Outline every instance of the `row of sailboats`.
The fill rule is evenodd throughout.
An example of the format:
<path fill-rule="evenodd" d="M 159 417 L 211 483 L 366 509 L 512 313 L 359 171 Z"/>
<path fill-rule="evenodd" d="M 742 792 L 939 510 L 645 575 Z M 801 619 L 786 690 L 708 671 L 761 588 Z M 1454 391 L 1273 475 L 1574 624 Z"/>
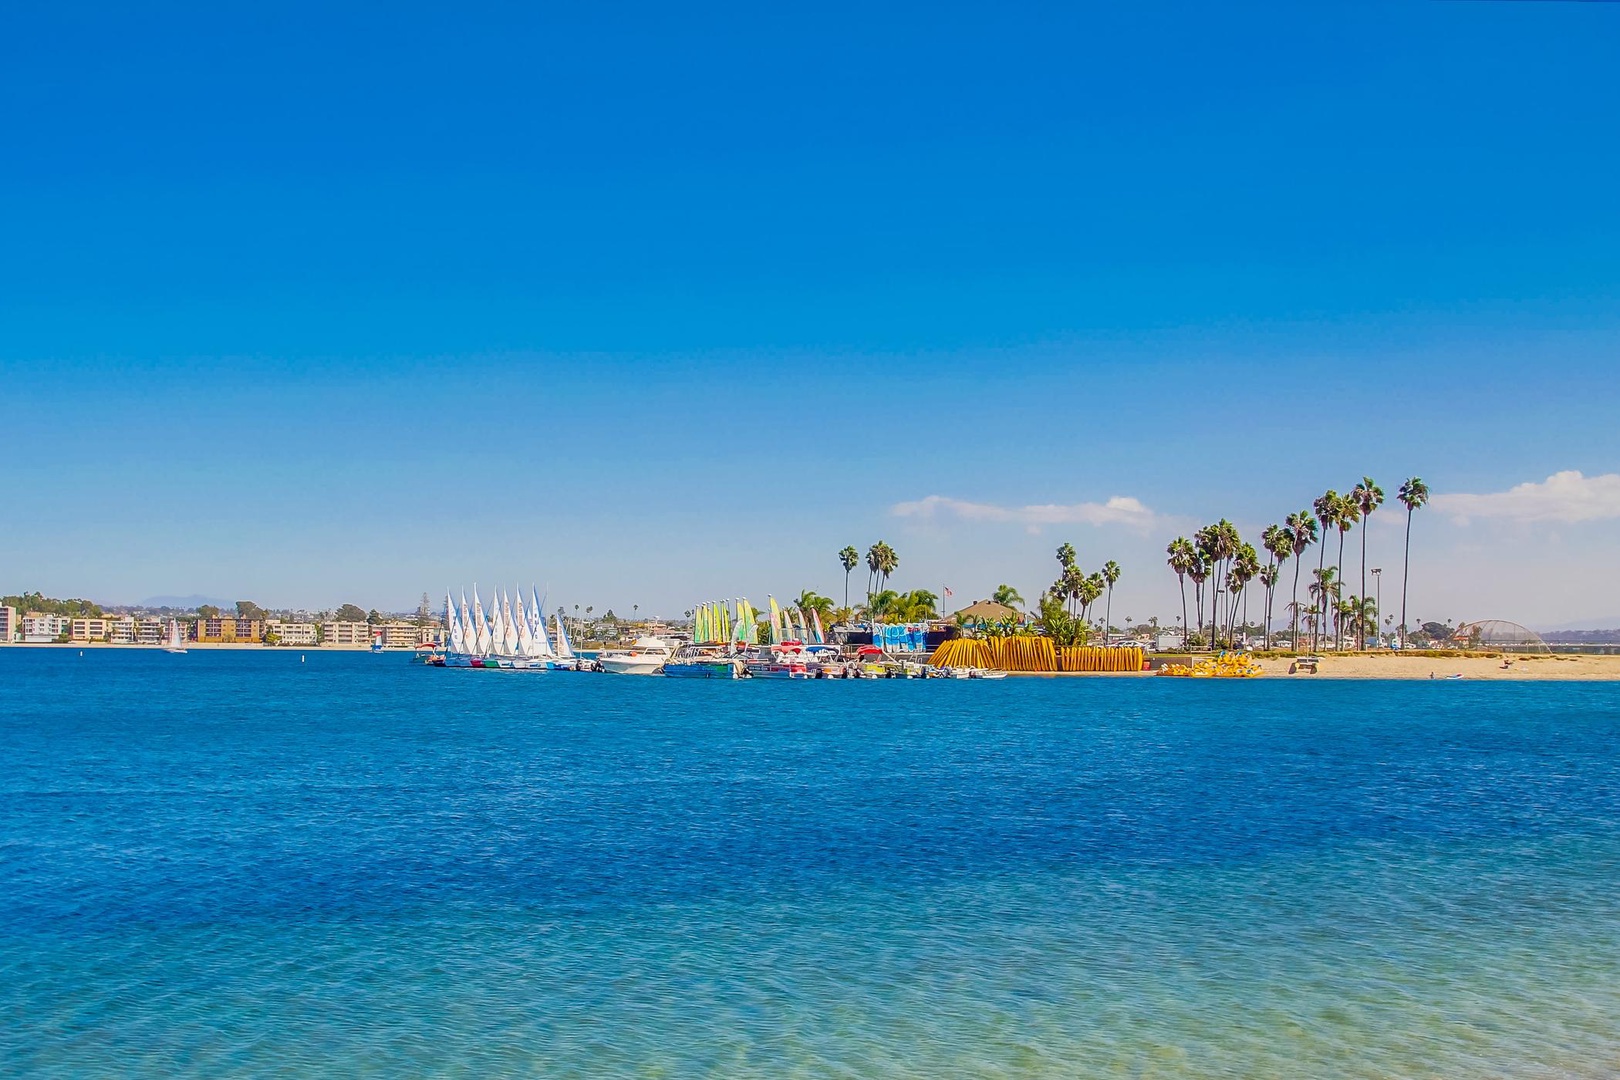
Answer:
<path fill-rule="evenodd" d="M 475 583 L 470 606 L 464 591 L 458 607 L 446 592 L 446 634 L 444 667 L 491 667 L 537 670 L 554 669 L 575 670 L 578 666 L 561 613 L 553 617 L 554 636 L 548 632 L 543 600 L 533 586 L 527 607 L 519 588 L 515 603 L 506 592 L 493 597 L 487 614 Z"/>
<path fill-rule="evenodd" d="M 702 603 L 693 611 L 693 641 L 694 645 L 752 645 L 757 642 L 760 625 L 769 625 L 769 645 L 800 644 L 826 644 L 826 638 L 819 613 L 813 609 L 807 614 L 797 607 L 781 608 L 773 597 L 768 597 L 768 623 L 761 623 L 763 613 L 745 598 Z"/>

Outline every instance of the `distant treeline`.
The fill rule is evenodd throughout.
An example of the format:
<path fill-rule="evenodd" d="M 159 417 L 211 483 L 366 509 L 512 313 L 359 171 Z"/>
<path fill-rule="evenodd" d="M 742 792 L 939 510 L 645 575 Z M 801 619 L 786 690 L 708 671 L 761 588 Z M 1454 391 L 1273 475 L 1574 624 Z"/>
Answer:
<path fill-rule="evenodd" d="M 38 592 L 0 597 L 0 607 L 14 607 L 19 613 L 32 612 L 70 617 L 98 617 L 104 614 L 100 605 L 88 600 L 76 598 L 64 600 L 46 597 Z"/>

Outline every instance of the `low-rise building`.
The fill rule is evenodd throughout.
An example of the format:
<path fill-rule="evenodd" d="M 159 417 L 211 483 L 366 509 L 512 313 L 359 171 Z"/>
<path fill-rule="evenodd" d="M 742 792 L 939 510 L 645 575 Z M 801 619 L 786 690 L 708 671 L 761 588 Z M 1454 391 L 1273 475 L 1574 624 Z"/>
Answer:
<path fill-rule="evenodd" d="M 11 644 L 17 639 L 19 632 L 17 613 L 15 608 L 10 606 L 0 606 L 0 644 Z"/>
<path fill-rule="evenodd" d="M 69 637 L 72 642 L 108 641 L 109 637 L 111 620 L 103 617 L 80 617 L 69 620 Z"/>
<path fill-rule="evenodd" d="M 312 622 L 293 622 L 278 620 L 270 620 L 265 623 L 266 635 L 274 634 L 282 645 L 305 647 L 312 647 L 318 644 L 318 626 Z"/>
<path fill-rule="evenodd" d="M 220 616 L 212 618 L 198 618 L 192 626 L 191 640 L 199 643 L 210 644 L 239 643 L 262 643 L 264 624 L 262 620 Z"/>
<path fill-rule="evenodd" d="M 323 645 L 337 647 L 369 646 L 372 639 L 370 626 L 364 622 L 329 621 L 322 624 Z"/>
<path fill-rule="evenodd" d="M 21 620 L 22 641 L 30 643 L 42 643 L 53 642 L 69 633 L 70 620 L 64 616 L 35 612 L 27 612 Z"/>
<path fill-rule="evenodd" d="M 390 621 L 373 628 L 382 634 L 382 642 L 385 648 L 393 648 L 412 649 L 424 642 L 423 631 L 427 631 L 427 642 L 434 641 L 432 627 L 420 627 L 413 623 L 401 621 Z"/>
<path fill-rule="evenodd" d="M 160 645 L 166 640 L 166 623 L 163 619 L 155 617 L 143 617 L 135 620 L 135 643 L 142 645 Z"/>
<path fill-rule="evenodd" d="M 114 616 L 108 620 L 108 632 L 107 639 L 111 644 L 126 645 L 135 644 L 136 628 L 136 620 L 131 616 Z"/>

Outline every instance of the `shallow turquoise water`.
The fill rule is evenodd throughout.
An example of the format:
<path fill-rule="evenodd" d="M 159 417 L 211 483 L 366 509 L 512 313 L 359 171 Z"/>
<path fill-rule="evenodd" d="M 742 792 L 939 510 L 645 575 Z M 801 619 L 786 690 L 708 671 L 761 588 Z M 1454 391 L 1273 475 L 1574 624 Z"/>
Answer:
<path fill-rule="evenodd" d="M 167 654 L 0 649 L 0 1062 L 8 1075 L 501 1074 L 668 1076 L 1607 1076 L 1620 1062 L 1620 690 L 1603 685 L 1133 680 L 761 684 L 421 670 L 392 657 L 282 653 Z"/>

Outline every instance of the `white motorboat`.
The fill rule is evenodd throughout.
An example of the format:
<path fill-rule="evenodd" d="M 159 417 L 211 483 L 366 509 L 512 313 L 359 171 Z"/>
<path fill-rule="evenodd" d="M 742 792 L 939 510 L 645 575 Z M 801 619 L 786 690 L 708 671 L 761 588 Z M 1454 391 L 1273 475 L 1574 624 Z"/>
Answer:
<path fill-rule="evenodd" d="M 669 643 L 657 637 L 645 637 L 636 640 L 630 649 L 605 651 L 598 655 L 596 662 L 599 670 L 607 673 L 637 675 L 653 675 L 659 673 L 673 651 Z"/>

